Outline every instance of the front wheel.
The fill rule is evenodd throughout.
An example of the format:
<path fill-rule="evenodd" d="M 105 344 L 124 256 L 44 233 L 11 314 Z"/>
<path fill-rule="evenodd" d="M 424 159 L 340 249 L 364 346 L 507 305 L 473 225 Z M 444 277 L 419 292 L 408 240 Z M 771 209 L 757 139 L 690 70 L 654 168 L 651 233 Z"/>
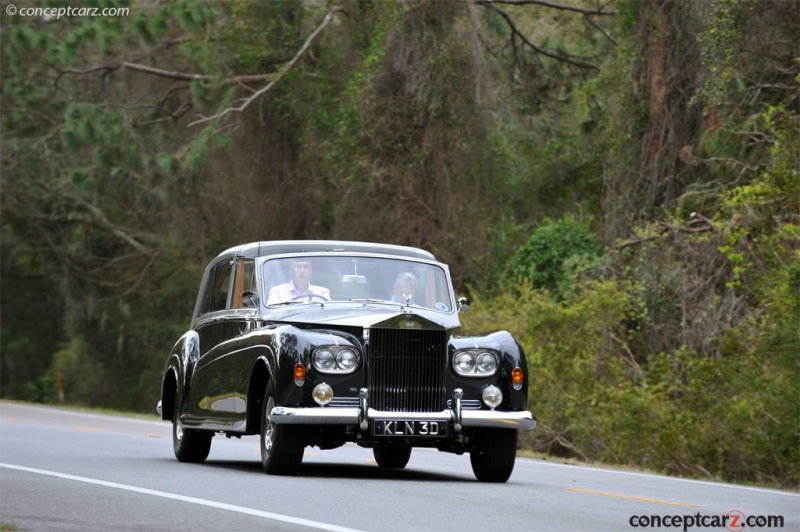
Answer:
<path fill-rule="evenodd" d="M 269 420 L 269 416 L 275 405 L 272 383 L 268 383 L 262 407 L 260 444 L 261 450 L 262 465 L 267 474 L 292 476 L 296 474 L 300 467 L 304 453 L 305 441 L 305 427 L 301 425 L 278 425 Z"/>
<path fill-rule="evenodd" d="M 177 397 L 175 397 L 172 420 L 173 425 L 172 430 L 174 454 L 180 462 L 201 463 L 205 461 L 210 451 L 211 441 L 214 432 L 201 431 L 193 429 L 187 429 L 180 426 L 179 419 L 179 405 Z"/>
<path fill-rule="evenodd" d="M 406 466 L 410 458 L 412 447 L 377 447 L 373 448 L 374 459 L 380 468 L 389 469 L 401 469 Z"/>
<path fill-rule="evenodd" d="M 473 471 L 478 481 L 485 482 L 503 483 L 508 480 L 513 470 L 515 463 L 518 431 L 514 429 L 483 428 L 475 430 L 473 437 L 473 441 L 470 452 L 470 459 Z"/>

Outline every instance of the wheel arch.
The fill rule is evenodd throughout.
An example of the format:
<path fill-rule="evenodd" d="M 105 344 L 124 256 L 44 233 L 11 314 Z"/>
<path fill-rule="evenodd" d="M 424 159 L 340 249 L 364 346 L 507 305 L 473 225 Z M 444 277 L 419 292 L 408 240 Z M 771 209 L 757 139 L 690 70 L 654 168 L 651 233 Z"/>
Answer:
<path fill-rule="evenodd" d="M 255 363 L 251 372 L 247 395 L 247 402 L 246 425 L 245 430 L 247 434 L 258 434 L 261 429 L 261 419 L 262 405 L 266 389 L 268 384 L 272 379 L 272 373 L 266 358 L 262 356 Z"/>
<path fill-rule="evenodd" d="M 174 368 L 170 368 L 166 373 L 162 382 L 161 397 L 161 406 L 162 404 L 161 417 L 162 420 L 172 420 L 177 394 L 178 383 L 176 373 Z"/>

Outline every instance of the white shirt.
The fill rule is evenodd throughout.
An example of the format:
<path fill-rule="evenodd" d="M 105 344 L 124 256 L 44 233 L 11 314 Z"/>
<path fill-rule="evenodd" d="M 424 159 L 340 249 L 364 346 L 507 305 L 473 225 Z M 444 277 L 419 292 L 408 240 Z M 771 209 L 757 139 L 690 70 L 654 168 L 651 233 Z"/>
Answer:
<path fill-rule="evenodd" d="M 275 286 L 269 291 L 267 305 L 290 301 L 301 296 L 306 296 L 315 295 L 330 299 L 330 290 L 324 287 L 309 284 L 309 289 L 302 293 L 297 289 L 292 281 Z"/>

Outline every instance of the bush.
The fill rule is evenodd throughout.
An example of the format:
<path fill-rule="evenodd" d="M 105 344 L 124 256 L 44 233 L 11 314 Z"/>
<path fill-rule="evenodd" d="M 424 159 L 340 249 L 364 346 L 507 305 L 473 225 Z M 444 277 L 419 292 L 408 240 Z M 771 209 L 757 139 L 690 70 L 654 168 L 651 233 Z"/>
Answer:
<path fill-rule="evenodd" d="M 800 305 L 796 295 L 800 279 L 787 275 L 773 280 L 773 286 L 764 301 L 766 312 L 748 321 L 741 321 L 718 340 L 716 357 L 685 347 L 658 353 L 635 352 L 639 335 L 650 333 L 648 323 L 640 333 L 630 325 L 646 323 L 647 309 L 638 286 L 611 280 L 578 283 L 572 301 L 555 301 L 527 280 L 513 290 L 506 289 L 488 298 L 474 295 L 470 311 L 462 316 L 464 331 L 469 334 L 504 328 L 514 334 L 526 350 L 529 374 L 529 405 L 540 421 L 535 431 L 521 435 L 521 445 L 548 454 L 642 467 L 673 474 L 737 481 L 749 481 L 792 486 L 798 482 L 797 420 L 800 416 L 795 394 L 800 385 L 797 363 L 797 329 Z"/>
<path fill-rule="evenodd" d="M 597 241 L 587 221 L 580 221 L 570 214 L 537 228 L 517 251 L 514 258 L 514 279 L 518 283 L 530 278 L 533 288 L 549 290 L 556 299 L 562 299 L 568 296 L 571 289 L 580 273 L 595 267 L 603 253 L 603 248 Z"/>

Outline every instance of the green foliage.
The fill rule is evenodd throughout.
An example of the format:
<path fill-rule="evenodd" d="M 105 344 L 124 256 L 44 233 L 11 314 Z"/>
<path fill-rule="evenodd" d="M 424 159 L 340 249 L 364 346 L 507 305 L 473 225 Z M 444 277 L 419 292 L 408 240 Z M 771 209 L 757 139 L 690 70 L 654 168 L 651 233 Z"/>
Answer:
<path fill-rule="evenodd" d="M 369 33 L 359 37 L 366 41 L 366 45 L 361 52 L 362 58 L 357 69 L 350 73 L 341 93 L 334 98 L 335 107 L 331 116 L 327 117 L 326 123 L 320 124 L 332 134 L 326 145 L 325 156 L 332 166 L 345 166 L 344 178 L 349 181 L 354 180 L 359 167 L 359 160 L 365 155 L 361 152 L 369 147 L 369 143 L 361 141 L 375 134 L 374 126 L 370 127 L 365 122 L 365 109 L 364 102 L 370 99 L 368 93 L 374 79 L 379 73 L 387 53 L 387 40 L 390 29 L 400 23 L 401 10 L 398 4 L 383 4 L 374 8 L 376 13 L 372 15 L 376 20 Z"/>
<path fill-rule="evenodd" d="M 183 29 L 192 30 L 203 27 L 209 20 L 209 14 L 206 7 L 201 3 L 184 0 L 170 4 L 170 12 L 175 18 Z"/>
<path fill-rule="evenodd" d="M 741 5 L 733 0 L 713 0 L 708 28 L 701 36 L 700 40 L 703 60 L 709 70 L 699 93 L 708 102 L 713 105 L 718 105 L 725 100 L 726 93 L 737 74 L 736 50 L 742 30 L 739 20 Z"/>
<path fill-rule="evenodd" d="M 529 401 L 540 422 L 538 430 L 524 437 L 534 449 L 554 454 L 642 467 L 674 474 L 718 478 L 731 481 L 754 479 L 764 483 L 791 484 L 798 480 L 796 431 L 798 408 L 795 398 L 798 382 L 797 357 L 798 298 L 789 295 L 790 286 L 781 284 L 781 310 L 791 310 L 785 317 L 772 316 L 759 323 L 726 331 L 722 357 L 705 357 L 684 346 L 671 353 L 656 353 L 643 360 L 633 354 L 637 334 L 650 334 L 630 329 L 631 324 L 642 321 L 645 309 L 636 289 L 611 281 L 582 284 L 574 301 L 558 304 L 526 282 L 516 291 L 504 291 L 489 299 L 474 297 L 470 311 L 462 315 L 464 331 L 472 333 L 506 327 L 526 346 L 529 369 Z M 757 331 L 773 319 L 785 323 L 785 335 L 771 333 L 759 340 Z M 782 342 L 787 347 L 776 354 L 774 347 Z M 770 344 L 771 353 L 762 351 Z"/>
<path fill-rule="evenodd" d="M 593 234 L 587 221 L 582 221 L 569 214 L 559 220 L 549 222 L 533 231 L 526 241 L 517 251 L 514 258 L 514 278 L 518 282 L 531 278 L 534 288 L 548 290 L 557 298 L 565 296 L 568 291 L 568 286 L 573 284 L 580 273 L 598 265 L 603 252 L 602 247 Z"/>
<path fill-rule="evenodd" d="M 297 30 L 304 27 L 306 12 L 300 0 L 279 0 L 267 2 L 240 1 L 232 2 L 230 7 L 231 23 L 229 30 L 230 45 L 236 62 L 232 66 L 237 73 L 267 73 L 279 71 L 281 66 L 292 58 L 301 44 L 303 35 Z"/>
<path fill-rule="evenodd" d="M 800 113 L 796 110 L 789 110 L 783 104 L 776 107 L 770 106 L 765 114 L 765 119 L 768 126 L 774 133 L 774 140 L 769 150 L 770 158 L 768 167 L 762 178 L 766 186 L 771 187 L 763 201 L 775 204 L 773 209 L 778 210 L 783 214 L 794 214 L 800 211 Z M 800 83 L 800 73 L 795 80 Z"/>
<path fill-rule="evenodd" d="M 44 375 L 26 383 L 25 386 L 24 396 L 26 400 L 37 403 L 52 403 L 57 399 L 58 393 L 57 380 L 49 373 Z"/>
<path fill-rule="evenodd" d="M 119 383 L 119 377 L 115 375 L 104 365 L 98 362 L 99 354 L 93 352 L 93 348 L 83 337 L 74 337 L 54 353 L 51 367 L 48 372 L 50 376 L 61 373 L 63 381 L 65 399 L 74 404 L 94 405 L 106 403 L 111 398 L 110 393 L 112 388 L 109 384 L 101 385 L 100 383 L 115 381 Z M 47 379 L 54 380 L 51 376 Z"/>
<path fill-rule="evenodd" d="M 487 300 L 476 294 L 470 313 L 463 314 L 464 327 L 471 332 L 502 328 L 512 331 L 527 349 L 530 373 L 530 402 L 540 421 L 540 429 L 527 437 L 532 448 L 555 454 L 643 467 L 674 474 L 792 486 L 800 479 L 798 434 L 800 374 L 800 227 L 796 214 L 798 209 L 797 140 L 800 136 L 796 114 L 781 107 L 768 109 L 762 118 L 771 140 L 765 165 L 755 178 L 720 195 L 710 220 L 689 223 L 679 209 L 662 222 L 637 228 L 636 237 L 617 250 L 605 250 L 604 280 L 588 283 L 575 276 L 560 283 L 571 291 L 571 297 L 554 300 L 546 295 L 555 283 L 534 285 L 532 271 L 556 271 L 571 248 L 549 222 L 537 228 L 515 259 L 514 279 L 524 279 L 519 286 L 502 290 Z M 581 234 L 575 227 L 568 234 Z"/>

